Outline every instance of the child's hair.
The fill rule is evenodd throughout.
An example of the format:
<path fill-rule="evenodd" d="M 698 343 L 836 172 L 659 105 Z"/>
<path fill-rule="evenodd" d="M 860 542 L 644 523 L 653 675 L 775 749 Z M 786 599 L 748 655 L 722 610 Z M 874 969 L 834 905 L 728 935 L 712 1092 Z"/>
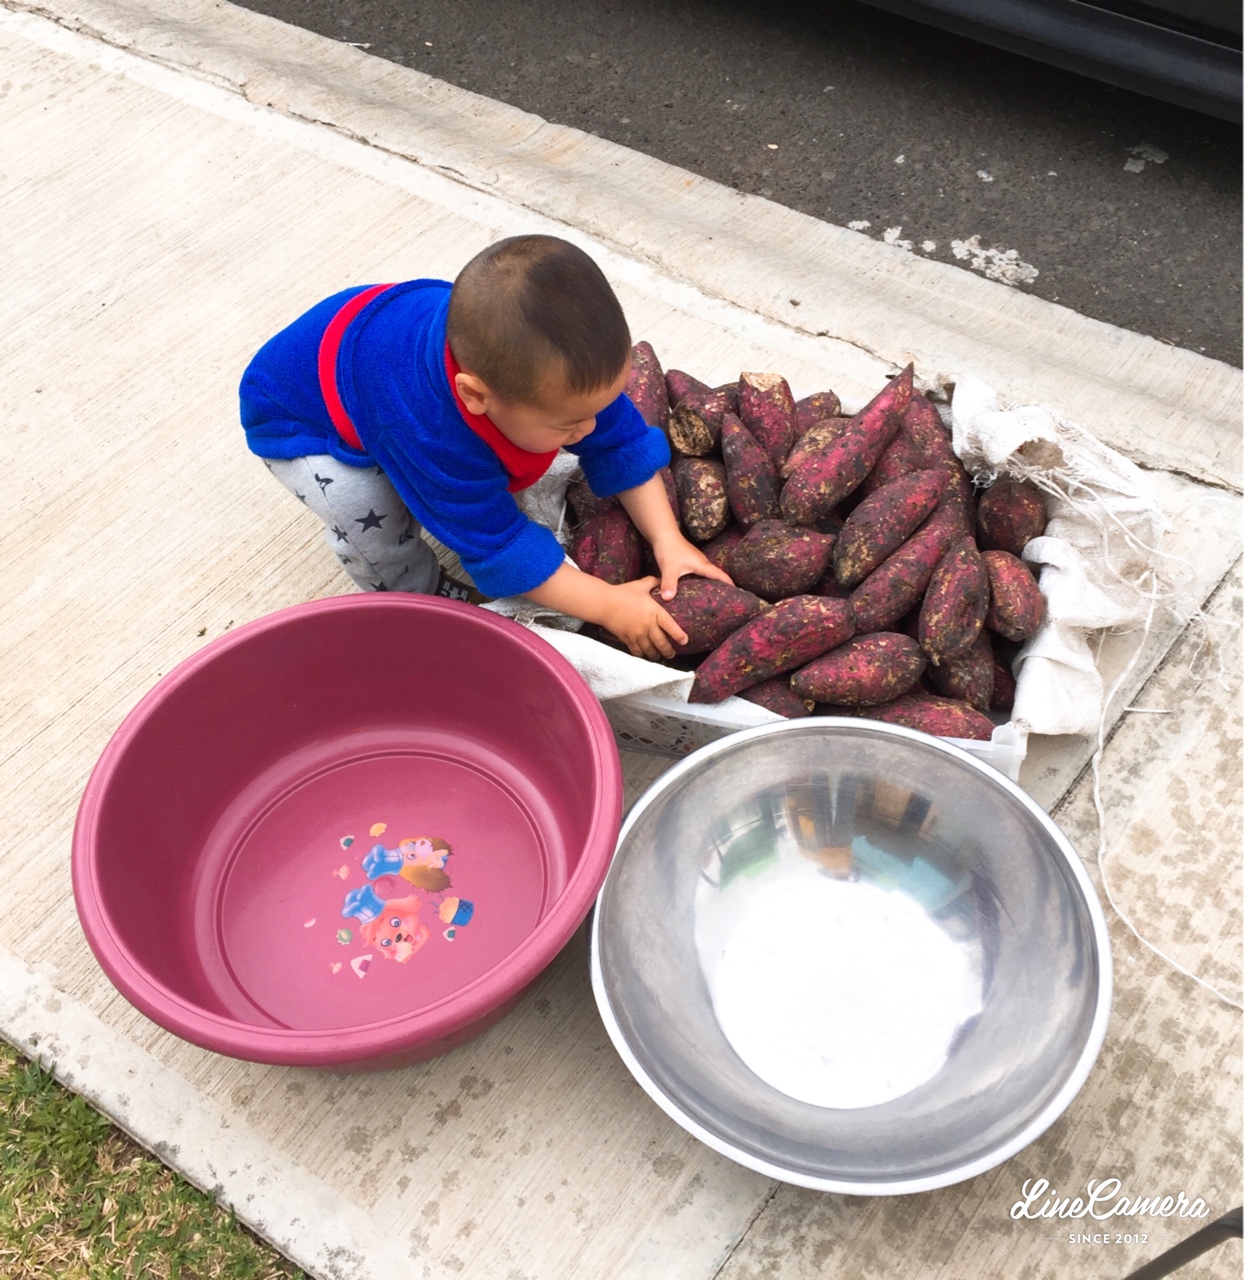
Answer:
<path fill-rule="evenodd" d="M 546 235 L 526 235 L 503 239 L 479 253 L 460 272 L 451 291 L 446 338 L 459 366 L 481 379 L 495 395 L 510 403 L 535 403 L 547 378 L 558 375 L 566 391 L 583 394 L 610 385 L 630 359 L 631 339 L 622 308 L 602 271 L 586 253 L 564 240 Z"/>

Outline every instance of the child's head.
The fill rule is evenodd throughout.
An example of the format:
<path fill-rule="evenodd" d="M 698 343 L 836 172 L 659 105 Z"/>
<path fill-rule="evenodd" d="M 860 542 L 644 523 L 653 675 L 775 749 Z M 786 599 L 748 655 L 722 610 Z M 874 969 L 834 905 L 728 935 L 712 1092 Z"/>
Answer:
<path fill-rule="evenodd" d="M 622 308 L 600 269 L 585 252 L 554 236 L 528 235 L 498 241 L 466 264 L 454 283 L 449 306 L 447 339 L 460 369 L 458 391 L 470 412 L 485 414 L 513 443 L 532 452 L 545 452 L 579 441 L 593 429 L 596 415 L 621 394 L 629 372 L 632 344 Z"/>

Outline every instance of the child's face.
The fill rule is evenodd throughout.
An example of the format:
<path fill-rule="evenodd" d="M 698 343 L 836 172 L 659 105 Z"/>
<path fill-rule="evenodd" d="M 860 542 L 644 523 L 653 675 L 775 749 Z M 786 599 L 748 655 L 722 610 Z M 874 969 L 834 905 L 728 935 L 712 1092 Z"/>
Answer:
<path fill-rule="evenodd" d="M 591 433 L 595 426 L 596 416 L 622 394 L 630 373 L 629 363 L 608 387 L 585 393 L 569 392 L 557 384 L 546 389 L 535 404 L 513 403 L 500 400 L 484 385 L 468 374 L 475 386 L 468 389 L 459 382 L 459 391 L 468 410 L 486 415 L 506 438 L 523 450 L 535 453 L 545 453 L 577 443 Z"/>

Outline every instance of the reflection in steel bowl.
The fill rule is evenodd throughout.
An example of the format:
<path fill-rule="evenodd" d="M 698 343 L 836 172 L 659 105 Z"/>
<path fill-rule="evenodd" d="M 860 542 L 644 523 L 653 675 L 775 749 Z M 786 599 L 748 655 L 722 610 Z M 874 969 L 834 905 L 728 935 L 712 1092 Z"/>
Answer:
<path fill-rule="evenodd" d="M 1112 986 L 1109 947 L 1100 905 L 1077 855 L 1045 813 L 1002 775 L 951 745 L 912 730 L 853 719 L 818 718 L 759 727 L 701 749 L 659 780 L 631 811 L 599 903 L 593 931 L 593 981 L 599 1007 L 615 1045 L 642 1086 L 679 1123 L 713 1147 L 752 1168 L 809 1187 L 860 1194 L 892 1194 L 948 1185 L 990 1168 L 1030 1143 L 1067 1107 L 1088 1074 L 1104 1035 Z"/>

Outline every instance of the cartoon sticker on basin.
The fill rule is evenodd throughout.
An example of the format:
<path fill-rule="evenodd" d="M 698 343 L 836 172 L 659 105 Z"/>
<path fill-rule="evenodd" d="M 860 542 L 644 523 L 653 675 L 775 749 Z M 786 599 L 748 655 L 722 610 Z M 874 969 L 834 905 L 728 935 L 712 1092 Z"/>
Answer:
<path fill-rule="evenodd" d="M 341 915 L 359 921 L 358 935 L 366 946 L 377 948 L 383 957 L 405 964 L 427 943 L 431 930 L 418 918 L 426 900 L 419 894 L 440 895 L 452 885 L 444 866 L 453 852 L 450 844 L 439 837 L 404 837 L 393 850 L 377 842 L 360 861 L 368 882 L 345 893 Z M 469 923 L 474 913 L 474 904 L 455 895 L 430 904 L 445 927 L 443 937 L 453 942 L 457 928 Z M 354 968 L 360 978 L 367 971 Z"/>

